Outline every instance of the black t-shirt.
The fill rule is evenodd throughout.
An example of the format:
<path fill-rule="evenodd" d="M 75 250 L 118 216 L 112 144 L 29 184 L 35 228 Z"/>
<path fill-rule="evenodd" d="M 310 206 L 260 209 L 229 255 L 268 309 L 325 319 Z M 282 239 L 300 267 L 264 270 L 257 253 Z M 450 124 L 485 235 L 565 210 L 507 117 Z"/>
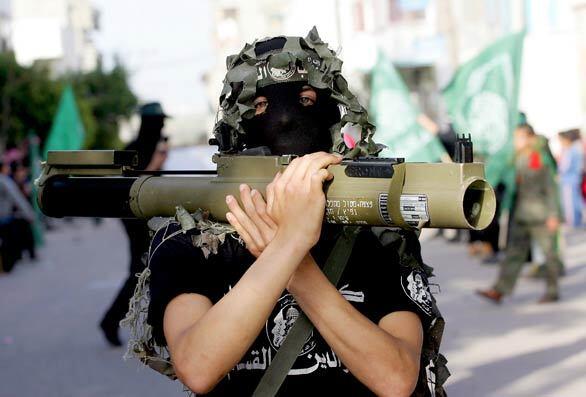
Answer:
<path fill-rule="evenodd" d="M 205 258 L 200 248 L 193 247 L 192 237 L 200 233 L 195 229 L 184 234 L 178 225 L 173 223 L 156 234 L 151 245 L 150 266 L 151 270 L 149 315 L 148 322 L 152 325 L 155 338 L 160 344 L 165 344 L 162 322 L 166 305 L 175 297 L 183 293 L 195 293 L 206 295 L 214 304 L 232 288 L 255 259 L 235 238 L 228 236 L 217 253 Z M 338 285 L 339 292 L 360 312 L 376 324 L 387 314 L 397 311 L 410 311 L 418 314 L 425 330 L 433 319 L 430 294 L 425 273 L 399 264 L 398 253 L 381 245 L 377 237 L 367 228 L 358 235 L 348 263 Z M 352 375 L 315 329 L 304 346 L 279 392 L 279 396 L 322 395 L 352 396 L 369 396 L 374 395 Z M 208 396 L 248 396 L 252 394 L 264 371 L 271 361 L 301 310 L 292 295 L 284 291 L 267 321 L 265 326 L 249 350 L 239 362 Z M 318 265 L 323 266 L 340 230 L 337 226 L 325 225 L 320 241 L 311 251 Z"/>

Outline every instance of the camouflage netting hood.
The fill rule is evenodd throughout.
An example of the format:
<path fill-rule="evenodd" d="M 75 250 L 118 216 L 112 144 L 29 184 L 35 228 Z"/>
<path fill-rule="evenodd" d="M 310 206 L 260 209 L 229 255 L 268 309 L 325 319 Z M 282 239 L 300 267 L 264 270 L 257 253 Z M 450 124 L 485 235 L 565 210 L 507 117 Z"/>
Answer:
<path fill-rule="evenodd" d="M 280 36 L 258 40 L 246 45 L 240 53 L 227 58 L 227 71 L 222 92 L 220 96 L 220 117 L 214 128 L 214 138 L 209 142 L 219 146 L 220 153 L 236 153 L 244 149 L 245 131 L 242 125 L 243 119 L 251 119 L 255 114 L 254 101 L 258 89 L 275 84 L 297 82 L 304 82 L 316 89 L 330 92 L 330 97 L 338 106 L 341 118 L 329 128 L 333 144 L 331 151 L 342 154 L 347 158 L 376 155 L 384 147 L 374 143 L 372 139 L 375 129 L 374 125 L 369 122 L 367 112 L 350 91 L 347 83 L 341 72 L 342 62 L 319 36 L 315 26 L 305 38 Z M 349 134 L 356 138 L 356 144 L 352 149 L 344 143 L 343 134 Z"/>

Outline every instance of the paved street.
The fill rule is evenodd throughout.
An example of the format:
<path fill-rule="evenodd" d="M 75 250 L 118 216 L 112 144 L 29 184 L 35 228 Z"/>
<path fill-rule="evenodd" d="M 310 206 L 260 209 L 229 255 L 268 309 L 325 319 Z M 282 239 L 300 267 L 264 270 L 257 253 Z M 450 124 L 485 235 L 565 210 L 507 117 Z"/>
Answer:
<path fill-rule="evenodd" d="M 465 246 L 448 244 L 440 240 L 434 240 L 424 243 L 424 258 L 435 267 L 438 282 L 441 286 L 441 294 L 437 295 L 441 310 L 448 323 L 444 334 L 443 347 L 451 373 L 447 389 L 450 396 L 534 397 L 539 396 L 557 397 L 586 395 L 586 234 L 582 233 L 567 236 L 565 258 L 567 274 L 561 281 L 562 301 L 556 304 L 540 305 L 536 303 L 545 291 L 545 282 L 524 278 L 519 280 L 514 295 L 498 306 L 489 303 L 473 295 L 474 289 L 490 287 L 496 276 L 497 266 L 482 266 L 467 257 Z"/>
<path fill-rule="evenodd" d="M 77 220 L 72 224 L 63 224 L 46 236 L 46 247 L 40 250 L 40 260 L 34 263 L 25 261 L 10 274 L 0 276 L 0 397 L 43 396 L 51 397 L 90 396 L 183 396 L 181 385 L 133 362 L 122 361 L 123 349 L 108 348 L 98 330 L 97 322 L 125 276 L 127 265 L 126 241 L 119 222 L 110 219 L 97 227 L 87 220 Z M 545 283 L 522 278 L 514 295 L 499 306 L 492 305 L 474 296 L 473 290 L 491 285 L 496 273 L 496 266 L 482 266 L 466 256 L 465 245 L 447 243 L 440 239 L 430 239 L 424 243 L 424 259 L 435 267 L 441 289 L 437 297 L 448 324 L 444 337 L 443 350 L 448 359 L 452 374 L 447 387 L 449 396 L 575 396 L 586 394 L 586 233 L 568 235 L 566 255 L 567 273 L 562 282 L 562 303 L 547 305 L 536 305 Z"/>

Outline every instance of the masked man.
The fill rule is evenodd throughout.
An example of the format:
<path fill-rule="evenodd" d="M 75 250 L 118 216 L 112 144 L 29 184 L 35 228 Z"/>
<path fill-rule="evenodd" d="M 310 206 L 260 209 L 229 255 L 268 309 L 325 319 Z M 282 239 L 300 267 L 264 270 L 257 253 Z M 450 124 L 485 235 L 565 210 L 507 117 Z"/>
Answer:
<path fill-rule="evenodd" d="M 196 228 L 185 228 L 182 220 L 166 222 L 155 234 L 149 253 L 149 267 L 140 280 L 149 287 L 148 325 L 137 332 L 130 350 L 146 363 L 173 378 L 178 377 L 191 391 L 212 396 L 251 396 L 301 312 L 306 314 L 316 328 L 305 342 L 280 389 L 279 395 L 328 395 L 351 396 L 383 395 L 404 396 L 444 395 L 442 385 L 448 374 L 443 356 L 438 353 L 443 323 L 427 284 L 430 269 L 423 264 L 416 235 L 412 232 L 364 227 L 358 234 L 337 287 L 328 281 L 321 269 L 342 231 L 342 226 L 323 224 L 325 202 L 323 183 L 333 178 L 327 168 L 345 158 L 377 154 L 381 148 L 372 141 L 374 127 L 368 122 L 367 113 L 350 92 L 340 72 L 341 62 L 312 29 L 307 37 L 280 37 L 258 40 L 227 60 L 228 70 L 220 100 L 222 115 L 215 127 L 215 140 L 221 155 L 290 154 L 301 155 L 273 179 L 265 195 L 242 184 L 239 197 L 227 196 L 227 217 L 233 229 L 197 218 Z M 129 322 L 140 317 L 140 304 L 136 304 L 129 313 Z M 142 301 L 138 290 L 134 302 Z"/>

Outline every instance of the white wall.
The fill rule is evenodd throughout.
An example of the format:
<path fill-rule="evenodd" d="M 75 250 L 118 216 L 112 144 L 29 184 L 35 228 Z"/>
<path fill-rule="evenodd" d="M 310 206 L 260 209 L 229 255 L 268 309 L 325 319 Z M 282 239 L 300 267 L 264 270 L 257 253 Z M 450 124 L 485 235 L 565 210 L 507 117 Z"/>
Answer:
<path fill-rule="evenodd" d="M 49 1 L 37 0 L 4 0 L 0 5 L 0 9 L 8 15 L 10 26 L 11 44 L 17 60 L 20 64 L 28 66 L 37 60 L 54 60 L 55 72 L 59 74 L 71 70 L 92 70 L 97 65 L 97 53 L 86 32 L 93 31 L 93 11 L 89 0 L 53 0 Z"/>
<path fill-rule="evenodd" d="M 519 108 L 527 113 L 529 121 L 539 133 L 550 137 L 556 135 L 560 130 L 579 127 L 582 121 L 580 92 L 581 88 L 576 36 L 572 33 L 550 33 L 548 34 L 532 34 L 527 36 L 523 55 L 522 76 L 520 91 Z"/>

